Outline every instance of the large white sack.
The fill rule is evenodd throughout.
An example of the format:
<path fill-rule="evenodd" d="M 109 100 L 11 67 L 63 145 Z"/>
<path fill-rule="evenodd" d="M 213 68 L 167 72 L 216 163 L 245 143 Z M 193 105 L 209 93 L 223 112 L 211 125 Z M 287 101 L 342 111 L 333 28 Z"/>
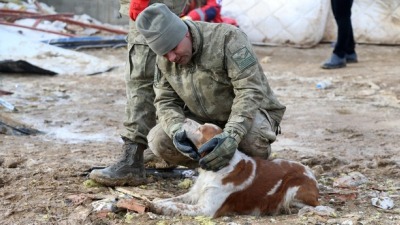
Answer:
<path fill-rule="evenodd" d="M 251 42 L 256 44 L 277 45 L 286 45 L 300 47 L 311 47 L 319 43 L 322 39 L 324 32 L 328 14 L 330 9 L 330 0 L 222 0 L 222 15 L 236 19 L 240 27 L 248 36 Z"/>
<path fill-rule="evenodd" d="M 384 44 L 400 44 L 400 0 L 354 0 L 352 11 L 352 20 L 354 36 L 357 43 Z M 337 29 L 336 24 L 330 9 L 330 11 L 324 35 L 323 41 L 336 41 Z"/>

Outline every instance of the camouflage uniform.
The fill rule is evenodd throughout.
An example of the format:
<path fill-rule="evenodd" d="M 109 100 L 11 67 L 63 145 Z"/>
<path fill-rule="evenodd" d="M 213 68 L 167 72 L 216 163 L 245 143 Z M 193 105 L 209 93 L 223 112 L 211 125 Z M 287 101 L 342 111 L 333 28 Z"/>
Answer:
<path fill-rule="evenodd" d="M 153 88 L 153 79 L 155 71 L 156 54 L 152 51 L 146 43 L 144 38 L 137 30 L 134 21 L 130 20 L 130 24 L 128 38 L 128 59 L 126 63 L 126 92 L 127 96 L 126 117 L 124 124 L 126 131 L 122 136 L 124 143 L 122 147 L 124 153 L 120 160 L 113 164 L 105 168 L 92 170 L 89 175 L 90 179 L 107 186 L 115 186 L 130 185 L 135 186 L 147 183 L 146 174 L 144 166 L 145 159 L 151 160 L 153 154 L 146 154 L 145 150 L 147 146 L 147 136 L 150 130 L 156 123 L 155 108 L 153 104 L 155 96 Z M 169 2 L 166 5 L 177 14 L 181 13 L 187 1 L 169 0 L 164 0 Z M 125 0 L 121 0 L 121 4 L 120 13 L 127 15 L 129 10 L 130 1 Z M 149 4 L 154 4 L 151 0 Z M 152 151 L 146 151 L 148 153 Z"/>
<path fill-rule="evenodd" d="M 146 137 L 149 131 L 156 123 L 156 119 L 155 108 L 153 103 L 155 95 L 153 88 L 153 79 L 155 71 L 155 63 L 156 55 L 147 45 L 143 36 L 137 30 L 134 21 L 130 20 L 129 26 L 128 43 L 128 59 L 126 63 L 125 73 L 127 102 L 126 111 L 126 117 L 124 123 L 127 132 L 121 135 L 136 143 L 147 145 L 147 141 Z M 151 0 L 150 4 L 158 2 L 166 4 L 175 14 L 180 15 L 186 5 L 186 1 L 178 0 Z M 130 0 L 120 0 L 120 13 L 124 15 L 128 16 Z"/>
<path fill-rule="evenodd" d="M 244 33 L 239 29 L 229 25 L 189 21 L 185 21 L 189 28 L 193 39 L 193 57 L 187 65 L 180 65 L 170 62 L 164 57 L 157 57 L 157 69 L 154 80 L 156 96 L 155 103 L 160 124 L 153 128 L 148 135 L 149 146 L 154 153 L 170 163 L 177 163 L 183 165 L 194 164 L 174 149 L 171 139 L 186 116 L 201 123 L 208 122 L 216 124 L 222 127 L 235 138 L 239 145 L 239 149 L 249 155 L 268 158 L 270 151 L 270 145 L 276 138 L 277 129 L 285 111 L 285 106 L 279 103 L 272 91 L 249 41 Z"/>

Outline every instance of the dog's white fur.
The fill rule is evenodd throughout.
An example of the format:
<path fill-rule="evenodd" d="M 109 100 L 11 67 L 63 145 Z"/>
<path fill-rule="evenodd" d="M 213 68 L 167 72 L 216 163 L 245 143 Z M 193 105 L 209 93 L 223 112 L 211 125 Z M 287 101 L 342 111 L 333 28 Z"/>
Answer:
<path fill-rule="evenodd" d="M 199 169 L 199 176 L 190 191 L 180 196 L 162 200 L 155 200 L 151 203 L 150 210 L 156 213 L 167 215 L 181 215 L 196 216 L 201 215 L 215 217 L 238 213 L 234 210 L 232 211 L 221 208 L 225 205 L 227 200 L 232 194 L 244 191 L 251 186 L 258 185 L 263 185 L 263 181 L 259 184 L 254 184 L 258 164 L 256 159 L 248 156 L 237 150 L 227 166 L 216 172 Z M 240 214 L 256 215 L 265 214 L 267 213 L 261 209 L 267 204 L 275 204 L 273 212 L 278 211 L 282 208 L 287 209 L 291 206 L 301 207 L 307 205 L 301 199 L 297 199 L 296 196 L 301 185 L 293 185 L 286 189 L 283 198 L 275 203 L 266 203 L 259 206 L 253 205 Z M 309 168 L 299 163 L 280 159 L 267 162 L 262 161 L 262 163 L 271 163 L 275 164 L 273 168 L 300 166 L 299 168 L 304 168 L 304 172 L 301 179 L 308 179 L 312 180 L 312 185 L 317 185 L 317 181 Z M 223 182 L 225 178 L 234 171 L 239 162 L 246 162 L 246 166 L 251 165 L 251 171 L 248 176 L 237 185 L 233 182 Z M 190 140 L 195 143 L 203 135 L 199 129 L 201 125 L 191 120 L 186 120 L 184 127 Z M 278 194 L 278 189 L 282 189 L 282 185 L 286 184 L 284 178 L 279 178 L 265 193 L 269 197 L 273 197 Z M 206 124 L 202 126 L 214 126 L 220 130 L 220 128 L 211 124 Z M 262 171 L 262 173 L 269 173 L 269 171 Z M 205 143 L 196 143 L 199 145 Z"/>

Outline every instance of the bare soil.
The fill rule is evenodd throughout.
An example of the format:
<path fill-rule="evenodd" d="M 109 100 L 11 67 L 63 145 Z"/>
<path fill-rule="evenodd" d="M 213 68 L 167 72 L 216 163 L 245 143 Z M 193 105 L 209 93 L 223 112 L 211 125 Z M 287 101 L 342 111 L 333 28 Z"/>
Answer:
<path fill-rule="evenodd" d="M 25 124 L 46 133 L 38 135 L 0 135 L 0 224 L 300 224 L 400 224 L 400 152 L 400 46 L 357 45 L 359 63 L 348 64 L 346 68 L 334 70 L 320 70 L 320 65 L 330 54 L 332 50 L 329 44 L 322 44 L 310 49 L 298 49 L 286 47 L 255 47 L 270 83 L 281 102 L 288 107 L 281 126 L 282 133 L 273 145 L 273 157 L 296 160 L 308 165 L 314 170 L 320 183 L 322 205 L 335 209 L 335 213 L 327 216 L 316 214 L 298 215 L 294 210 L 291 214 L 258 217 L 250 216 L 236 216 L 213 219 L 198 217 L 166 217 L 149 213 L 139 214 L 122 210 L 104 215 L 93 211 L 91 203 L 97 199 L 90 199 L 79 203 L 69 200 L 68 196 L 80 194 L 115 195 L 115 190 L 105 187 L 92 187 L 83 183 L 88 179 L 83 172 L 95 166 L 107 166 L 120 156 L 122 142 L 118 136 L 123 130 L 125 99 L 124 68 L 121 66 L 109 72 L 92 76 L 74 75 L 47 76 L 28 74 L 0 74 L 0 89 L 15 93 L 1 97 L 17 107 L 18 112 L 11 112 L 0 106 L 0 115 Z M 183 179 L 163 179 L 151 184 L 131 189 L 137 194 L 150 199 L 177 195 L 188 191 L 178 185 Z M 368 182 L 346 189 L 332 186 L 334 181 L 351 172 L 358 172 L 368 178 Z M 123 65 L 126 52 L 124 48 L 113 49 L 83 50 L 88 53 Z M 386 195 L 394 201 L 395 206 L 391 209 L 382 209 L 371 205 L 371 199 L 378 195 Z M 315 87 L 316 82 L 330 80 L 332 84 L 331 88 L 320 90 Z"/>

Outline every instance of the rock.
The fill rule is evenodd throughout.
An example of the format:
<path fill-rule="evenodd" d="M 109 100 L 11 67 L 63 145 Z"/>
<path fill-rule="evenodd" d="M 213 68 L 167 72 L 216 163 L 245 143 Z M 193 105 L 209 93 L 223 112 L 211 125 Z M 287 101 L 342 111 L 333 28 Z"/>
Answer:
<path fill-rule="evenodd" d="M 336 187 L 348 188 L 352 187 L 356 187 L 368 182 L 368 178 L 367 178 L 362 174 L 359 172 L 352 172 L 348 174 L 348 175 L 340 177 L 333 182 L 333 186 Z"/>
<path fill-rule="evenodd" d="M 394 206 L 394 201 L 389 197 L 376 197 L 371 199 L 371 202 L 373 206 L 387 210 L 388 209 L 392 209 Z"/>

